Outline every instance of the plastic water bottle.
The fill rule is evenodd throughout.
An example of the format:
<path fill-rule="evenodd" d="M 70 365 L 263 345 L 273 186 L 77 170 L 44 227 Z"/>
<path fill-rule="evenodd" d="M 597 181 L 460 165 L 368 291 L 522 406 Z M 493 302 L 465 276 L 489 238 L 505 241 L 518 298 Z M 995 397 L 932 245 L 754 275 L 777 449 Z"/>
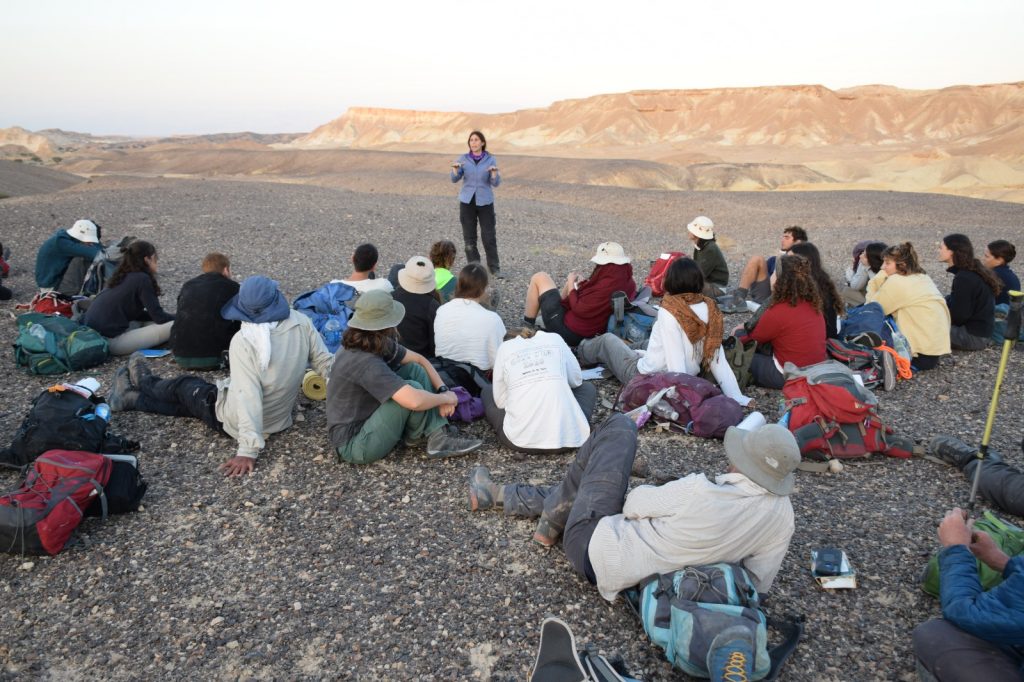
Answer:
<path fill-rule="evenodd" d="M 39 324 L 35 323 L 29 327 L 29 334 L 42 342 L 44 342 L 46 338 L 46 331 L 44 327 Z"/>
<path fill-rule="evenodd" d="M 101 419 L 105 421 L 109 422 L 110 418 L 110 406 L 106 403 L 101 403 L 96 406 L 94 411 L 95 415 Z"/>
<path fill-rule="evenodd" d="M 323 327 L 323 334 L 326 345 L 331 352 L 336 351 L 340 345 L 341 333 L 341 323 L 336 319 L 331 317 Z"/>
<path fill-rule="evenodd" d="M 659 400 L 651 409 L 653 414 L 663 419 L 674 422 L 679 419 L 679 414 L 666 400 Z"/>

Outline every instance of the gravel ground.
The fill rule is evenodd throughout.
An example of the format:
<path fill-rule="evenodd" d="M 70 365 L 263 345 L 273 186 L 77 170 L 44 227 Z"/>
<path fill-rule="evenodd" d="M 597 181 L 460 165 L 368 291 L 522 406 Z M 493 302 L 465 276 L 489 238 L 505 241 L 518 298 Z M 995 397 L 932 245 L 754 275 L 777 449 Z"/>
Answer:
<path fill-rule="evenodd" d="M 136 413 L 116 414 L 112 429 L 142 442 L 142 467 L 151 487 L 142 512 L 82 525 L 66 551 L 54 558 L 0 557 L 6 632 L 0 650 L 1 678 L 104 679 L 526 679 L 544 614 L 558 614 L 572 625 L 579 641 L 625 657 L 636 676 L 646 680 L 682 679 L 663 661 L 621 603 L 609 604 L 572 571 L 560 550 L 543 551 L 530 542 L 531 522 L 466 511 L 466 476 L 476 463 L 489 465 L 499 480 L 552 481 L 561 474 L 568 456 L 520 458 L 501 448 L 482 420 L 468 428 L 487 444 L 471 457 L 433 462 L 419 452 L 401 450 L 365 469 L 335 462 L 327 447 L 324 405 L 300 400 L 304 421 L 270 440 L 253 477 L 224 481 L 215 470 L 233 451 L 232 442 L 191 421 Z M 380 246 L 383 270 L 444 236 L 460 241 L 454 195 L 383 194 L 304 185 L 194 180 L 99 178 L 57 193 L 0 201 L 0 239 L 14 250 L 12 286 L 21 301 L 30 298 L 35 249 L 55 229 L 85 215 L 100 221 L 109 239 L 130 233 L 158 244 L 165 304 L 173 310 L 175 293 L 212 248 L 229 252 L 238 278 L 259 272 L 277 278 L 290 298 L 346 271 L 348 254 L 364 238 Z M 1024 206 L 949 197 L 879 192 L 819 193 L 674 193 L 506 182 L 499 192 L 498 215 L 503 271 L 500 312 L 510 326 L 517 322 L 528 277 L 540 268 L 562 277 L 571 269 L 588 270 L 587 260 L 597 242 L 615 238 L 636 258 L 638 280 L 659 251 L 684 247 L 683 224 L 700 212 L 715 218 L 730 265 L 738 269 L 748 255 L 774 251 L 783 225 L 805 225 L 837 275 L 853 242 L 863 238 L 913 239 L 941 289 L 950 279 L 934 261 L 935 242 L 947 231 L 965 231 L 979 244 L 1020 233 Z M 945 509 L 965 501 L 968 485 L 957 471 L 924 461 L 877 460 L 831 475 L 801 474 L 792 500 L 797 512 L 797 531 L 768 603 L 771 613 L 805 615 L 807 634 L 785 670 L 785 680 L 914 679 L 910 632 L 916 623 L 939 614 L 938 604 L 916 587 L 919 570 L 936 545 L 935 528 Z M 945 358 L 940 368 L 883 395 L 882 415 L 903 431 L 924 439 L 939 429 L 976 441 L 980 438 L 999 357 L 995 349 Z M 639 447 L 651 462 L 651 477 L 724 470 L 722 443 L 642 432 Z M 992 446 L 1020 462 L 1022 357 L 1017 350 L 1007 371 Z M 826 594 L 808 574 L 809 552 L 821 544 L 846 549 L 860 577 L 859 589 Z M 0 440 L 9 440 L 34 395 L 53 382 L 15 369 L 8 356 L 0 421 Z M 759 409 L 776 418 L 779 394 L 753 389 Z M 0 335 L 14 337 L 13 305 L 3 303 Z M 108 385 L 119 363 L 110 362 L 91 372 Z M 153 361 L 159 373 L 176 373 L 173 363 Z M 612 399 L 618 385 L 605 380 L 600 392 Z M 16 476 L 4 473 L 0 484 L 16 488 Z"/>

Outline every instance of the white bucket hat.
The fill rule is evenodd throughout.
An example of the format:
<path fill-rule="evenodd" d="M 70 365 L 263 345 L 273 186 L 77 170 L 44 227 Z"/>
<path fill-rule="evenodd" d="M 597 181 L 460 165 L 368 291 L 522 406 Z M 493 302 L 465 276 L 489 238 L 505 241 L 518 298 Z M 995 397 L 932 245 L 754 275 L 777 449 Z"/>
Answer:
<path fill-rule="evenodd" d="M 404 267 L 398 272 L 397 276 L 400 286 L 407 292 L 419 294 L 428 294 L 436 289 L 436 282 L 434 268 L 430 259 L 420 256 L 414 256 L 408 260 Z"/>
<path fill-rule="evenodd" d="M 712 220 L 705 216 L 697 216 L 692 222 L 687 225 L 687 230 L 695 236 L 701 239 L 714 239 L 714 224 Z"/>
<path fill-rule="evenodd" d="M 623 247 L 618 243 L 609 241 L 598 245 L 595 255 L 590 261 L 596 264 L 601 265 L 612 263 L 617 264 L 626 264 L 630 263 L 630 258 L 626 256 Z"/>
<path fill-rule="evenodd" d="M 725 434 L 724 445 L 729 462 L 752 481 L 776 495 L 788 496 L 794 487 L 795 479 L 794 473 L 801 460 L 800 451 L 794 436 L 787 428 L 778 424 L 768 424 L 753 431 L 729 427 Z"/>
<path fill-rule="evenodd" d="M 99 243 L 97 225 L 93 222 L 86 219 L 80 219 L 75 222 L 72 227 L 66 230 L 67 234 L 82 242 L 93 243 Z"/>

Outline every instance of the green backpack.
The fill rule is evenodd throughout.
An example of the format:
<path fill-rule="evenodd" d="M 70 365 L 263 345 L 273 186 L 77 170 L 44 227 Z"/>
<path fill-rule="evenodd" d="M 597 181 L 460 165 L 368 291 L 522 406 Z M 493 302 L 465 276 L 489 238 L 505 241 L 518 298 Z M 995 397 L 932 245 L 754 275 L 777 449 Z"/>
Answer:
<path fill-rule="evenodd" d="M 1003 552 L 1012 557 L 1024 553 L 1024 531 L 1000 519 L 987 510 L 983 516 L 974 523 L 974 529 L 988 533 Z M 927 593 L 938 598 L 940 591 L 940 583 L 938 557 L 938 552 L 930 558 L 922 577 L 922 589 Z M 977 563 L 982 587 L 986 591 L 1000 584 L 1003 580 L 1002 573 L 994 570 L 979 560 Z"/>
<path fill-rule="evenodd" d="M 17 319 L 18 334 L 14 346 L 15 361 L 18 366 L 27 368 L 33 374 L 47 375 L 60 374 L 85 369 L 102 363 L 109 357 L 108 343 L 97 331 L 60 316 L 37 313 L 25 313 Z"/>

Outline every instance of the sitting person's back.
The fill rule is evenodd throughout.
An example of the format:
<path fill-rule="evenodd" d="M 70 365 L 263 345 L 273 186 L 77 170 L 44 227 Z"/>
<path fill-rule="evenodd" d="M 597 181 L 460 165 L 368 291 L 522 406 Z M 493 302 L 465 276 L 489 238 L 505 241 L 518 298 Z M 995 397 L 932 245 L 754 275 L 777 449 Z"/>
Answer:
<path fill-rule="evenodd" d="M 393 291 L 394 287 L 386 278 L 377 278 L 375 271 L 379 257 L 378 249 L 372 244 L 366 243 L 358 246 L 352 256 L 353 273 L 347 279 L 337 279 L 332 281 L 346 284 L 353 287 L 360 294 L 373 290 Z"/>
<path fill-rule="evenodd" d="M 468 363 L 483 371 L 493 368 L 497 351 L 505 333 L 504 324 L 496 312 L 484 308 L 480 301 L 487 296 L 488 275 L 486 269 L 478 263 L 470 263 L 461 270 L 456 287 L 455 298 L 439 307 L 434 320 L 434 340 L 436 356 L 459 362 Z"/>
<path fill-rule="evenodd" d="M 205 257 L 202 264 L 203 274 L 188 281 L 182 286 L 178 298 L 176 315 L 171 330 L 170 345 L 177 364 L 182 367 L 192 369 L 213 369 L 220 366 L 222 353 L 227 350 L 232 338 L 241 325 L 240 321 L 226 320 L 221 316 L 221 308 L 239 292 L 239 284 L 231 278 L 229 258 L 221 253 L 213 252 Z"/>
<path fill-rule="evenodd" d="M 437 291 L 434 271 L 431 262 L 423 256 L 413 256 L 397 274 L 398 288 L 394 290 L 393 299 L 405 306 L 405 315 L 397 327 L 401 342 L 404 347 L 428 358 L 433 358 L 435 353 L 434 332 L 434 325 L 436 314 L 440 306 L 440 297 Z"/>

